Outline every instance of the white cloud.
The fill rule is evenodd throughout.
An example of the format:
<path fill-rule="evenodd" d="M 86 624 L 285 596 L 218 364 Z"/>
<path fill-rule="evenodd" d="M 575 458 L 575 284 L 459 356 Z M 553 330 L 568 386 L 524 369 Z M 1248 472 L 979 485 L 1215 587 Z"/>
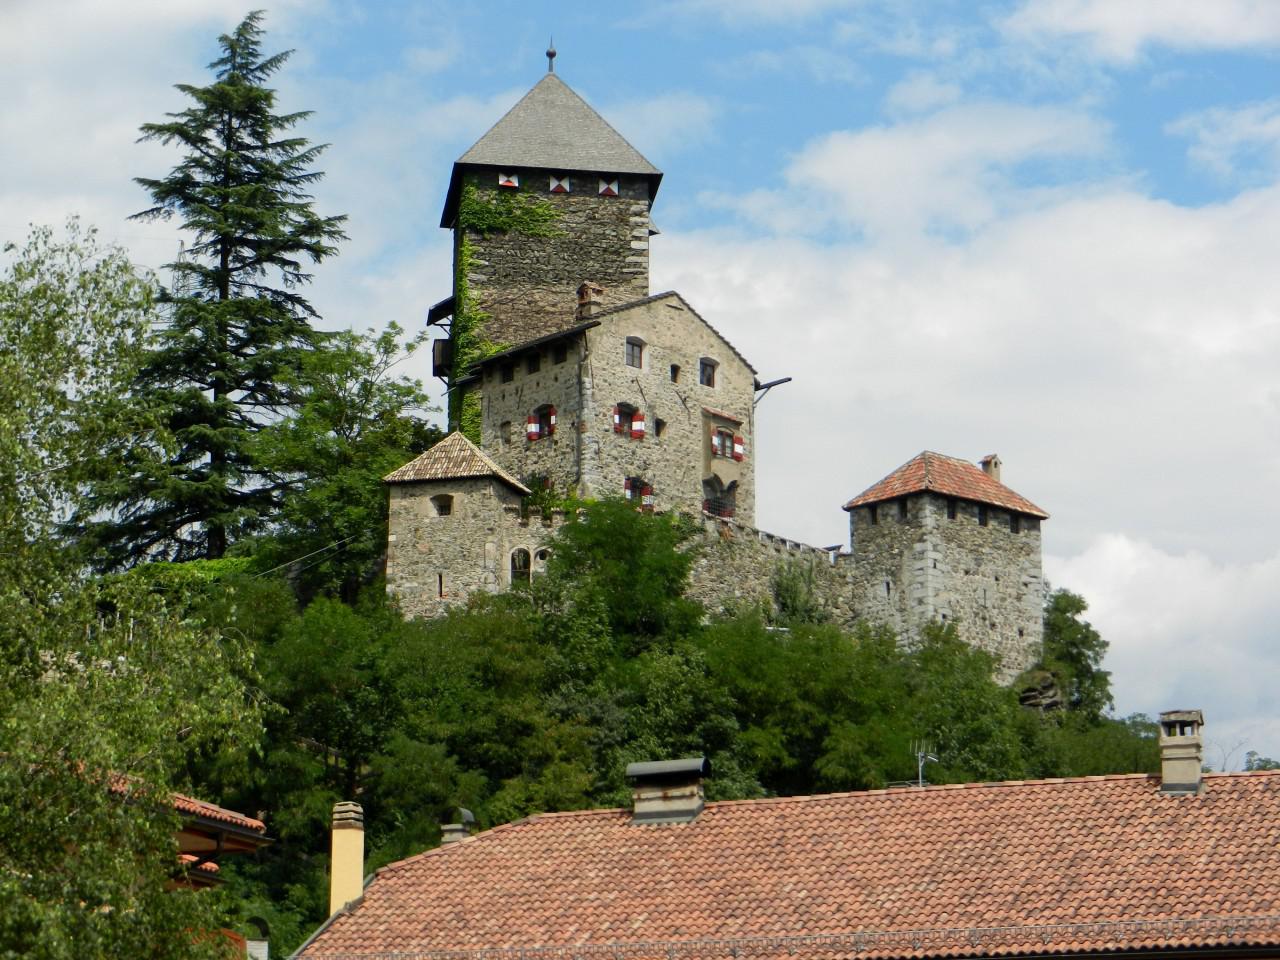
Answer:
<path fill-rule="evenodd" d="M 818 84 L 839 83 L 849 84 L 864 82 L 867 76 L 853 57 L 816 45 L 798 45 L 785 48 L 757 50 L 719 66 L 719 71 L 731 77 L 755 73 L 804 74 Z"/>
<path fill-rule="evenodd" d="M 1069 38 L 1081 41 L 1096 57 L 1123 63 L 1134 61 L 1148 46 L 1161 46 L 1181 50 L 1268 49 L 1280 47 L 1280 5 L 1268 0 L 1066 0 L 1027 0 L 999 26 L 1011 38 L 1051 42 Z"/>
<path fill-rule="evenodd" d="M 1047 574 L 1054 584 L 1085 595 L 1091 605 L 1087 617 L 1111 645 L 1105 665 L 1113 672 L 1113 686 L 1119 711 L 1154 714 L 1167 709 L 1202 708 L 1206 714 L 1206 760 L 1221 769 L 1224 763 L 1238 768 L 1246 749 L 1275 750 L 1280 741 L 1280 717 L 1276 714 L 1275 681 L 1280 673 L 1280 553 L 1254 563 L 1215 562 L 1199 552 L 1171 553 L 1142 540 L 1118 533 L 1098 536 L 1083 552 L 1071 558 L 1046 557 Z"/>
<path fill-rule="evenodd" d="M 1166 126 L 1166 132 L 1192 139 L 1188 154 L 1192 162 L 1225 180 L 1260 166 L 1262 175 L 1270 177 L 1280 170 L 1280 99 L 1273 99 L 1236 108 L 1214 108 L 1189 114 Z"/>
<path fill-rule="evenodd" d="M 892 125 L 831 133 L 805 146 L 787 167 L 787 191 L 749 195 L 736 202 L 747 212 L 772 220 L 774 226 L 822 228 L 835 222 L 853 226 L 876 238 L 911 237 L 927 231 L 971 231 L 1024 204 L 1037 202 L 1044 189 L 1020 189 L 1014 177 L 1022 164 L 1100 155 L 1107 139 L 1104 126 L 1084 112 L 1055 108 L 1038 108 L 996 103 L 956 105 L 925 117 Z"/>
<path fill-rule="evenodd" d="M 885 98 L 886 107 L 890 112 L 901 114 L 926 112 L 955 103 L 961 96 L 961 88 L 956 84 L 943 82 L 934 75 L 926 72 L 914 72 L 891 88 Z"/>
<path fill-rule="evenodd" d="M 845 9 L 861 5 L 864 0 L 679 0 L 679 2 L 664 5 L 663 9 L 669 13 L 706 13 L 716 15 L 731 23 L 745 20 L 769 22 L 781 22 L 806 20 L 834 10 Z"/>
<path fill-rule="evenodd" d="M 719 109 L 713 100 L 687 92 L 675 91 L 607 106 L 601 111 L 618 130 L 648 158 L 669 156 L 689 146 L 704 142 L 712 136 Z"/>

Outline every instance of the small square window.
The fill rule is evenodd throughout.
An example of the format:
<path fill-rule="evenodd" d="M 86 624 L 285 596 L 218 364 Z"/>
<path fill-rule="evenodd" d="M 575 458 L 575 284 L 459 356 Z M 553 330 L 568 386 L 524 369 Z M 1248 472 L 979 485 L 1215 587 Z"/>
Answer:
<path fill-rule="evenodd" d="M 670 367 L 670 380 L 674 383 L 678 383 L 680 378 L 681 368 L 679 364 L 672 364 Z"/>
<path fill-rule="evenodd" d="M 501 381 L 504 383 L 512 382 L 514 378 L 515 366 L 513 363 L 502 364 L 501 371 Z"/>
<path fill-rule="evenodd" d="M 553 364 L 561 364 L 566 362 L 568 353 L 567 345 L 562 343 L 554 346 L 552 352 Z"/>
<path fill-rule="evenodd" d="M 541 354 L 536 352 L 528 356 L 526 361 L 527 373 L 532 374 L 539 372 L 541 363 Z"/>

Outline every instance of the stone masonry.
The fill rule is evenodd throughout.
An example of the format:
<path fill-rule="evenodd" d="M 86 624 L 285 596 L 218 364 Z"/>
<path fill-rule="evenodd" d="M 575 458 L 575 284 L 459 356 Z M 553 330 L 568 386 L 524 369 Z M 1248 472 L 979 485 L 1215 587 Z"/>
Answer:
<path fill-rule="evenodd" d="M 886 624 L 908 639 L 931 621 L 956 623 L 968 642 L 994 655 L 1001 664 L 999 674 L 1009 680 L 1031 664 L 1042 635 L 1043 582 L 1041 575 L 1041 541 L 1038 519 L 991 506 L 925 492 L 850 510 L 852 615 L 857 618 Z"/>
<path fill-rule="evenodd" d="M 598 176 L 562 175 L 572 188 L 571 192 L 555 193 L 550 190 L 551 173 L 521 168 L 519 189 L 498 188 L 494 172 L 468 172 L 465 177 L 482 198 L 505 191 L 544 203 L 557 214 L 550 236 L 529 238 L 514 232 L 482 235 L 473 230 L 455 231 L 455 258 L 464 235 L 471 247 L 471 268 L 467 279 L 478 308 L 489 315 L 483 333 L 493 343 L 506 348 L 564 328 L 567 304 L 571 314 L 578 286 L 587 279 L 604 287 L 607 306 L 644 298 L 649 292 L 650 197 L 648 183 L 641 178 L 619 178 L 619 196 L 598 196 Z"/>
<path fill-rule="evenodd" d="M 662 175 L 553 73 L 547 75 L 455 164 L 441 225 L 455 230 L 455 254 L 467 249 L 470 265 L 452 300 L 480 310 L 478 335 L 498 350 L 447 380 L 454 397 L 479 398 L 478 445 L 457 432 L 390 476 L 387 588 L 410 616 L 435 616 L 476 593 L 503 591 L 543 570 L 558 528 L 575 517 L 523 509 L 528 488 L 539 483 L 585 498 L 628 496 L 642 509 L 680 512 L 699 519 L 689 593 L 711 612 L 772 607 L 774 578 L 783 565 L 811 571 L 815 601 L 831 622 L 887 624 L 908 644 L 931 622 L 955 623 L 964 640 L 993 654 L 1005 681 L 1017 675 L 1038 653 L 1042 633 L 1041 522 L 1048 514 L 1000 483 L 1000 460 L 988 456 L 981 466 L 925 451 L 849 502 L 850 548 L 819 549 L 755 529 L 755 368 L 675 292 L 649 296 L 650 208 Z M 535 229 L 504 214 L 498 220 L 511 228 L 480 231 L 459 222 L 463 202 L 491 200 L 505 192 L 495 209 L 538 209 L 550 215 Z"/>

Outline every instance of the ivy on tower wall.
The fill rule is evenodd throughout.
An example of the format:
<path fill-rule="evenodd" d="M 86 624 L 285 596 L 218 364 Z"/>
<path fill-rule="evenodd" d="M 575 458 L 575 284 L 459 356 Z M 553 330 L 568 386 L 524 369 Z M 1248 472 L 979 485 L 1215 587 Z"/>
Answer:
<path fill-rule="evenodd" d="M 532 237 L 547 237 L 560 235 L 554 224 L 560 215 L 551 204 L 542 199 L 509 191 L 481 194 L 472 183 L 463 185 L 459 203 L 456 226 L 459 238 L 455 261 L 455 304 L 451 335 L 453 351 L 451 383 L 455 384 L 482 360 L 504 349 L 507 345 L 490 341 L 483 332 L 489 315 L 478 307 L 469 282 L 473 266 L 474 250 L 469 234 L 515 233 Z M 481 441 L 481 397 L 476 389 L 462 391 L 455 389 L 450 391 L 448 408 L 450 429 L 459 430 L 477 446 Z"/>

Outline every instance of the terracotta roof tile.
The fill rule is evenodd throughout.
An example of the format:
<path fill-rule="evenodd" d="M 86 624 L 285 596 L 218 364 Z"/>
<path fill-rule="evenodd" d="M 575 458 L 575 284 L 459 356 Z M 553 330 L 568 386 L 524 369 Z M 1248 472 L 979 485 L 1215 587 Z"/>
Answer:
<path fill-rule="evenodd" d="M 844 510 L 926 491 L 992 505 L 1044 519 L 1050 516 L 1033 503 L 987 475 L 980 468 L 965 460 L 925 451 L 894 471 L 874 485 L 845 504 Z"/>
<path fill-rule="evenodd" d="M 173 794 L 173 806 L 179 812 L 225 823 L 247 830 L 265 834 L 265 825 L 262 821 L 208 802 L 180 794 Z"/>
<path fill-rule="evenodd" d="M 871 958 L 1000 956 L 1156 948 L 1280 944 L 1280 773 L 1208 775 L 1202 796 L 1160 796 L 1157 777 L 1131 775 L 710 803 L 693 823 L 637 827 L 621 809 L 539 815 L 379 869 L 356 907 L 336 917 L 309 943 L 302 957 L 439 956 L 444 951 L 553 960 L 688 960 L 738 957 Z"/>
<path fill-rule="evenodd" d="M 404 483 L 422 481 L 485 477 L 496 477 L 526 496 L 531 491 L 512 475 L 499 466 L 460 432 L 455 431 L 416 458 L 383 478 L 386 483 Z"/>

